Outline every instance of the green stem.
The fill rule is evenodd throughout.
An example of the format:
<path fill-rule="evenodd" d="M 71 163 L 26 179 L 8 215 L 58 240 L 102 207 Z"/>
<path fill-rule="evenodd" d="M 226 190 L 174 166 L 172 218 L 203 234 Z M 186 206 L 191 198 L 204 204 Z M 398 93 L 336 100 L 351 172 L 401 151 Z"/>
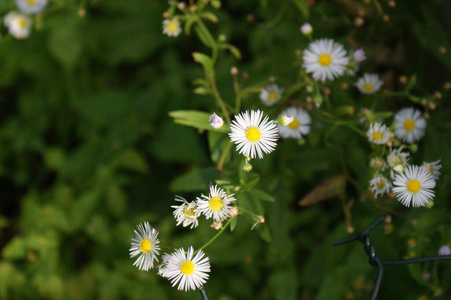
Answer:
<path fill-rule="evenodd" d="M 216 235 L 212 238 L 205 244 L 200 248 L 197 250 L 196 250 L 194 254 L 196 254 L 201 250 L 202 250 L 211 244 L 215 239 L 221 235 L 224 230 L 228 227 L 231 221 L 231 218 L 229 218 L 229 220 L 227 222 Z"/>
<path fill-rule="evenodd" d="M 223 170 L 223 167 L 226 159 L 234 143 L 230 142 L 228 144 L 221 155 L 221 156 L 216 167 L 216 170 L 221 171 Z"/>
<path fill-rule="evenodd" d="M 207 79 L 208 81 L 214 97 L 216 99 L 225 118 L 227 123 L 230 124 L 231 124 L 231 120 L 227 109 L 225 104 L 221 96 L 220 95 L 216 85 L 215 78 L 214 76 L 208 76 L 207 74 Z"/>

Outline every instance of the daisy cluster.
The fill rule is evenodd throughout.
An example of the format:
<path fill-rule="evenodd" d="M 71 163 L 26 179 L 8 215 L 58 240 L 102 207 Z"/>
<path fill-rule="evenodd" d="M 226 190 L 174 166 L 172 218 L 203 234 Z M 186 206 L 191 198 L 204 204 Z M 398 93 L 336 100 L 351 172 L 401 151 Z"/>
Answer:
<path fill-rule="evenodd" d="M 39 14 L 46 8 L 48 4 L 48 0 L 15 0 L 17 11 L 11 11 L 3 17 L 3 23 L 8 29 L 9 34 L 18 39 L 23 39 L 27 38 L 30 34 L 32 23 L 31 15 Z"/>
<path fill-rule="evenodd" d="M 386 156 L 382 155 L 376 156 L 371 160 L 370 164 L 374 171 L 374 176 L 369 182 L 371 192 L 377 197 L 392 192 L 398 200 L 406 207 L 432 206 L 434 195 L 434 188 L 439 177 L 441 168 L 440 161 L 430 162 L 425 162 L 420 166 L 413 165 L 409 164 L 410 153 L 403 151 L 403 145 L 398 148 L 391 147 L 389 152 Z M 410 144 L 419 141 L 424 134 L 426 125 L 426 121 L 421 115 L 420 111 L 413 108 L 404 108 L 394 115 L 394 124 L 390 127 L 394 128 L 394 136 L 405 143 Z M 370 125 L 367 132 L 368 140 L 374 144 L 384 146 L 388 144 L 391 146 L 390 136 L 392 135 L 390 128 L 378 122 Z M 385 148 L 380 152 L 385 154 Z"/>

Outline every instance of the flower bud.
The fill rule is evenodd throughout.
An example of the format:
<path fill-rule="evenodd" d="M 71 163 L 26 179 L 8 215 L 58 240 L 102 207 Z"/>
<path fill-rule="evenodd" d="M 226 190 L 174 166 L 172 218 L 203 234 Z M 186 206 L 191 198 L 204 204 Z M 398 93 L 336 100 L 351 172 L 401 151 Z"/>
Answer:
<path fill-rule="evenodd" d="M 363 48 L 362 48 L 355 50 L 353 56 L 354 54 L 354 58 L 357 62 L 361 62 L 365 60 L 366 58 L 365 54 L 363 50 Z"/>
<path fill-rule="evenodd" d="M 300 30 L 302 33 L 303 34 L 307 36 L 307 35 L 311 35 L 313 31 L 313 30 L 312 26 L 308 23 L 304 23 L 300 28 Z"/>
<path fill-rule="evenodd" d="M 210 116 L 209 121 L 211 121 L 210 126 L 211 126 L 215 129 L 218 129 L 222 127 L 224 123 L 223 119 L 220 117 L 215 113 L 214 113 Z"/>
<path fill-rule="evenodd" d="M 282 126 L 286 126 L 290 124 L 294 119 L 294 117 L 290 117 L 283 115 L 281 116 L 280 116 L 277 122 Z"/>

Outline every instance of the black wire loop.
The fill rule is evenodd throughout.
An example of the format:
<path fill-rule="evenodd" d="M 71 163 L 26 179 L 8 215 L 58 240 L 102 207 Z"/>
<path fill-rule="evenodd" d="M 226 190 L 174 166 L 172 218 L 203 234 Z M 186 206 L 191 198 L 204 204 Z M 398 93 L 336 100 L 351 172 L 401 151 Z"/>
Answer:
<path fill-rule="evenodd" d="M 375 248 L 371 241 L 369 234 L 374 229 L 387 217 L 383 215 L 374 221 L 360 233 L 356 235 L 346 238 L 338 240 L 333 243 L 334 246 L 337 246 L 352 242 L 357 240 L 363 243 L 365 252 L 368 256 L 370 265 L 378 268 L 378 274 L 374 288 L 372 293 L 371 300 L 376 300 L 380 287 L 382 281 L 383 273 L 383 266 L 391 266 L 402 265 L 432 261 L 451 260 L 451 255 L 443 256 L 437 256 L 425 257 L 410 259 L 403 260 L 385 261 L 381 261 L 376 254 Z"/>

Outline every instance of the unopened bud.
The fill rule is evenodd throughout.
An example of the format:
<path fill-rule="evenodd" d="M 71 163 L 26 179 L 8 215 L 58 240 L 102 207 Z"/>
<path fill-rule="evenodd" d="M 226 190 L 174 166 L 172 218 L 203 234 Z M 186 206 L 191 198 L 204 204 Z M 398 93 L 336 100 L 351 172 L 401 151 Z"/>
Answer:
<path fill-rule="evenodd" d="M 210 126 L 211 126 L 215 129 L 218 129 L 222 127 L 224 123 L 223 119 L 220 117 L 215 113 L 214 113 L 210 116 L 209 121 L 211 121 Z"/>
<path fill-rule="evenodd" d="M 252 165 L 247 161 L 246 161 L 243 166 L 242 168 L 244 170 L 242 171 L 249 172 L 252 170 Z"/>
<path fill-rule="evenodd" d="M 444 54 L 446 54 L 447 51 L 445 47 L 442 46 L 438 48 L 439 53 Z"/>
<path fill-rule="evenodd" d="M 416 153 L 418 149 L 418 145 L 416 144 L 411 144 L 409 147 L 409 148 L 412 153 Z"/>
<path fill-rule="evenodd" d="M 444 87 L 445 90 L 447 90 L 451 89 L 451 82 L 445 82 Z"/>
<path fill-rule="evenodd" d="M 390 19 L 388 15 L 384 15 L 383 18 L 383 20 L 384 22 L 388 22 Z"/>
<path fill-rule="evenodd" d="M 177 4 L 177 8 L 181 10 L 184 10 L 186 8 L 186 4 L 184 2 L 180 2 Z"/>
<path fill-rule="evenodd" d="M 164 12 L 163 14 L 163 18 L 171 18 L 171 14 L 167 12 Z"/>
<path fill-rule="evenodd" d="M 233 206 L 230 209 L 229 216 L 233 218 L 234 217 L 236 217 L 239 213 L 239 211 L 237 207 Z"/>
<path fill-rule="evenodd" d="M 238 68 L 235 66 L 233 66 L 230 71 L 231 75 L 236 76 L 239 72 Z"/>
<path fill-rule="evenodd" d="M 354 19 L 354 25 L 358 27 L 362 26 L 364 23 L 364 19 L 360 17 L 358 17 Z"/>
<path fill-rule="evenodd" d="M 319 93 L 318 93 L 314 96 L 313 101 L 318 108 L 320 107 L 323 101 L 323 98 L 321 94 Z"/>
<path fill-rule="evenodd" d="M 213 7 L 213 8 L 217 9 L 221 8 L 221 1 L 217 0 L 212 0 L 211 3 L 211 4 Z"/>
<path fill-rule="evenodd" d="M 405 84 L 409 81 L 408 80 L 407 76 L 403 75 L 399 77 L 399 82 L 403 84 Z"/>
<path fill-rule="evenodd" d="M 286 126 L 290 124 L 294 119 L 294 117 L 290 117 L 283 115 L 281 116 L 280 116 L 277 122 L 282 126 Z"/>
<path fill-rule="evenodd" d="M 210 226 L 214 229 L 217 230 L 221 229 L 222 225 L 222 222 L 212 222 L 214 223 Z"/>
<path fill-rule="evenodd" d="M 425 204 L 426 208 L 430 208 L 429 209 L 433 207 L 434 205 L 434 201 L 433 200 L 429 200 L 426 204 L 426 206 Z"/>
<path fill-rule="evenodd" d="M 340 85 L 341 89 L 345 90 L 349 88 L 349 84 L 345 82 L 342 82 Z"/>
<path fill-rule="evenodd" d="M 434 96 L 436 99 L 441 99 L 442 98 L 442 94 L 438 91 L 435 91 Z"/>
<path fill-rule="evenodd" d="M 79 17 L 85 17 L 86 15 L 86 9 L 84 8 L 80 8 L 78 12 Z"/>
<path fill-rule="evenodd" d="M 268 80 L 269 84 L 271 84 L 275 83 L 275 77 L 274 76 L 270 76 Z"/>
<path fill-rule="evenodd" d="M 227 39 L 226 35 L 222 34 L 220 34 L 218 38 L 219 42 L 225 42 Z"/>
<path fill-rule="evenodd" d="M 388 5 L 393 8 L 397 6 L 396 5 L 395 1 L 391 0 L 389 2 L 388 0 Z"/>
<path fill-rule="evenodd" d="M 300 31 L 305 35 L 311 35 L 313 31 L 313 30 L 312 26 L 308 23 L 304 23 L 300 28 Z"/>
<path fill-rule="evenodd" d="M 399 173 L 403 173 L 404 169 L 404 166 L 402 164 L 398 164 L 400 165 L 396 165 L 393 169 L 395 169 L 393 170 Z"/>
<path fill-rule="evenodd" d="M 430 110 L 435 110 L 436 108 L 436 104 L 434 102 L 430 102 L 428 106 Z"/>

